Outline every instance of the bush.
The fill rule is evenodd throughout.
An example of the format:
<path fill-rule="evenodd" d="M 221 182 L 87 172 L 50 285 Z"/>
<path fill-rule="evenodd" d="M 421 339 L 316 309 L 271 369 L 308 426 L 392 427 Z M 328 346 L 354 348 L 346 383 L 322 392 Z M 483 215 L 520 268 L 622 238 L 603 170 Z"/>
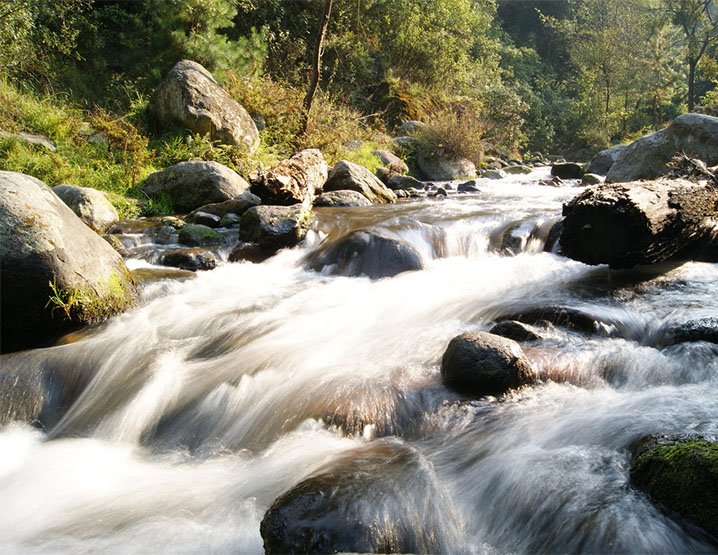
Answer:
<path fill-rule="evenodd" d="M 483 145 L 487 129 L 476 104 L 467 102 L 463 105 L 438 109 L 426 119 L 426 125 L 419 130 L 415 136 L 419 143 L 418 148 L 426 153 L 448 159 L 466 158 L 478 166 L 481 162 L 483 157 Z"/>

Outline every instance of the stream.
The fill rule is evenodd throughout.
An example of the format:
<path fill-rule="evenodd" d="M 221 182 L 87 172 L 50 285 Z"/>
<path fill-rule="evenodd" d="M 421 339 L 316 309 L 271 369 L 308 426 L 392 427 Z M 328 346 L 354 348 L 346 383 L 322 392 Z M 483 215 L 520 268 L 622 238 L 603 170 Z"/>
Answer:
<path fill-rule="evenodd" d="M 46 429 L 15 421 L 0 429 L 0 552 L 9 554 L 264 553 L 259 521 L 276 498 L 318 470 L 380 446 L 410 454 L 374 471 L 393 482 L 403 499 L 431 498 L 423 514 L 413 515 L 419 528 L 429 518 L 448 553 L 716 553 L 718 546 L 698 529 L 663 513 L 628 483 L 632 446 L 648 433 L 718 435 L 718 345 L 702 342 L 665 345 L 666 329 L 692 319 L 717 316 L 718 264 L 692 262 L 619 271 L 585 265 L 542 250 L 550 225 L 560 217 L 562 204 L 584 189 L 538 185 L 547 168 L 497 181 L 477 179 L 481 193 L 402 201 L 388 206 L 317 209 L 317 224 L 300 247 L 285 250 L 261 264 L 225 262 L 191 276 L 145 281 L 137 307 L 99 326 L 75 334 L 56 346 L 1 357 L 8 367 L 59 369 L 86 385 Z M 543 339 L 521 344 L 540 377 L 540 384 L 498 398 L 467 399 L 440 384 L 440 359 L 450 339 L 465 331 L 489 331 L 500 316 L 548 306 L 575 308 L 598 322 L 590 333 L 557 326 L 537 326 Z M 362 277 L 341 277 L 306 269 L 305 256 L 324 241 L 370 225 L 381 227 L 412 243 L 422 254 L 426 269 L 375 281 Z M 371 503 L 371 491 L 347 487 L 346 503 Z M 130 269 L 153 269 L 146 256 L 126 259 Z M 156 247 L 140 234 L 134 239 L 144 253 Z M 412 508 L 398 500 L 395 511 Z"/>

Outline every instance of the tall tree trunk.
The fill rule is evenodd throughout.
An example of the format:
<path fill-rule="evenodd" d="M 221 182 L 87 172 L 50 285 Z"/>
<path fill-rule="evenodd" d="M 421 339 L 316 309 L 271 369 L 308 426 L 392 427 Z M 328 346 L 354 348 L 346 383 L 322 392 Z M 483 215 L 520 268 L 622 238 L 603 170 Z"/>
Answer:
<path fill-rule="evenodd" d="M 694 108 L 694 93 L 695 75 L 695 71 L 697 60 L 693 59 L 689 59 L 688 91 L 688 111 L 692 112 Z"/>
<path fill-rule="evenodd" d="M 312 67 L 312 72 L 309 85 L 303 103 L 303 112 L 300 130 L 302 134 L 306 133 L 310 111 L 319 83 L 321 71 L 321 60 L 323 52 L 323 45 L 329 21 L 333 0 L 325 0 L 324 5 L 323 13 L 318 34 L 316 39 Z"/>

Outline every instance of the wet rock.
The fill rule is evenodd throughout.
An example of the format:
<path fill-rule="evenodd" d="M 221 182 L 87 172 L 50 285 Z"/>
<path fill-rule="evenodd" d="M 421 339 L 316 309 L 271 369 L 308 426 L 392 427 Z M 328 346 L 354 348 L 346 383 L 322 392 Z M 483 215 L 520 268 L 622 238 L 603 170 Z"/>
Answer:
<path fill-rule="evenodd" d="M 430 180 L 454 180 L 463 178 L 476 176 L 476 166 L 469 160 L 464 158 L 454 159 L 448 159 L 441 156 L 424 152 L 419 152 L 417 159 L 417 165 L 426 178 Z"/>
<path fill-rule="evenodd" d="M 678 152 L 698 158 L 709 166 L 718 165 L 718 118 L 695 113 L 688 113 L 675 118 L 668 127 L 640 138 L 624 148 L 618 158 L 611 167 L 606 177 L 606 183 L 628 182 L 643 179 L 653 179 L 668 172 L 668 164 Z"/>
<path fill-rule="evenodd" d="M 315 217 L 314 212 L 300 205 L 288 206 L 270 206 L 260 205 L 249 209 L 241 216 L 240 231 L 240 238 L 244 241 L 259 244 L 262 248 L 274 251 L 287 247 L 295 246 L 304 238 Z"/>
<path fill-rule="evenodd" d="M 343 190 L 352 190 L 360 193 L 369 200 L 374 203 L 394 202 L 397 196 L 389 189 L 373 174 L 367 169 L 361 166 L 345 160 L 340 160 L 332 169 L 329 173 L 328 178 L 323 188 L 325 192 Z"/>
<path fill-rule="evenodd" d="M 471 180 L 459 184 L 457 187 L 457 191 L 460 193 L 471 193 L 480 192 L 477 186 L 477 182 L 475 180 Z"/>
<path fill-rule="evenodd" d="M 52 189 L 55 194 L 62 199 L 79 218 L 92 229 L 99 233 L 103 233 L 120 220 L 117 211 L 107 198 L 105 194 L 97 190 L 90 188 L 65 185 L 59 185 Z"/>
<path fill-rule="evenodd" d="M 240 215 L 231 212 L 224 215 L 221 219 L 219 223 L 219 227 L 230 227 L 239 226 L 241 219 Z"/>
<path fill-rule="evenodd" d="M 308 267 L 316 271 L 327 271 L 333 275 L 356 276 L 366 276 L 372 279 L 391 277 L 403 272 L 423 269 L 423 262 L 420 252 L 408 242 L 381 228 L 373 228 L 353 232 L 333 242 L 325 243 L 307 256 Z"/>
<path fill-rule="evenodd" d="M 602 176 L 606 176 L 610 169 L 628 145 L 616 145 L 598 153 L 589 164 L 586 170 L 586 173 L 595 174 Z"/>
<path fill-rule="evenodd" d="M 561 179 L 580 179 L 583 173 L 583 169 L 582 166 L 576 163 L 565 162 L 563 163 L 553 164 L 551 168 L 551 175 L 558 177 Z"/>
<path fill-rule="evenodd" d="M 447 190 L 443 187 L 437 187 L 436 191 L 430 196 L 435 197 L 446 197 L 449 195 L 448 194 Z"/>
<path fill-rule="evenodd" d="M 371 152 L 380 159 L 383 165 L 387 167 L 391 171 L 401 174 L 407 173 L 409 169 L 405 162 L 400 158 L 388 150 L 375 150 Z"/>
<path fill-rule="evenodd" d="M 548 235 L 544 244 L 544 252 L 551 252 L 555 254 L 561 254 L 560 245 L 560 238 L 562 230 L 563 224 L 563 220 L 559 220 L 553 223 L 549 231 Z"/>
<path fill-rule="evenodd" d="M 202 212 L 215 215 L 221 218 L 230 213 L 240 216 L 247 210 L 253 206 L 261 205 L 261 199 L 247 190 L 238 196 L 232 199 L 221 202 L 208 204 L 201 206 L 189 214 L 187 219 L 191 221 L 197 212 Z"/>
<path fill-rule="evenodd" d="M 471 396 L 500 395 L 510 390 L 535 383 L 536 377 L 534 370 L 517 343 L 509 339 L 483 332 L 469 332 L 458 336 L 451 340 L 442 358 L 441 365 L 442 383 L 462 394 Z"/>
<path fill-rule="evenodd" d="M 674 511 L 684 518 L 700 526 L 713 536 L 718 537 L 718 442 L 708 440 L 699 436 L 677 438 L 651 436 L 645 439 L 633 458 L 630 471 L 631 484 L 647 494 L 651 500 L 670 511 Z"/>
<path fill-rule="evenodd" d="M 491 179 L 495 180 L 502 179 L 506 177 L 506 173 L 502 170 L 496 169 L 489 169 L 481 173 L 479 177 L 486 179 Z"/>
<path fill-rule="evenodd" d="M 551 324 L 555 326 L 564 327 L 585 333 L 596 333 L 598 329 L 598 321 L 593 317 L 585 313 L 573 308 L 557 306 L 543 306 L 504 316 L 498 319 L 499 321 L 509 320 L 513 320 L 532 325 L 543 324 Z"/>
<path fill-rule="evenodd" d="M 675 328 L 669 333 L 673 344 L 688 342 L 693 342 L 702 341 L 714 343 L 718 343 L 718 318 L 701 318 L 703 319 L 691 320 Z"/>
<path fill-rule="evenodd" d="M 161 265 L 173 267 L 193 272 L 211 270 L 215 268 L 217 264 L 217 260 L 210 252 L 184 249 L 176 249 L 170 251 L 164 252 L 158 261 Z"/>
<path fill-rule="evenodd" d="M 182 60 L 173 67 L 153 94 L 150 105 L 150 110 L 160 124 L 167 127 L 184 126 L 196 133 L 209 136 L 212 140 L 231 145 L 245 145 L 251 153 L 257 149 L 260 139 L 256 125 L 245 109 L 224 90 L 204 67 L 194 61 Z"/>
<path fill-rule="evenodd" d="M 372 204 L 368 199 L 361 194 L 355 191 L 343 190 L 345 191 L 332 191 L 321 194 L 316 200 L 314 205 L 320 207 L 352 207 L 371 206 Z"/>
<path fill-rule="evenodd" d="M 218 245 L 224 243 L 224 239 L 222 235 L 213 229 L 205 225 L 197 224 L 186 224 L 179 232 L 178 240 L 180 244 L 191 246 L 195 246 Z"/>
<path fill-rule="evenodd" d="M 544 186 L 559 187 L 563 187 L 567 185 L 560 177 L 554 176 L 555 177 L 539 180 L 538 185 Z"/>
<path fill-rule="evenodd" d="M 256 263 L 260 263 L 272 256 L 276 252 L 270 248 L 264 248 L 255 243 L 241 242 L 235 246 L 228 257 L 229 262 L 237 262 L 246 261 Z"/>
<path fill-rule="evenodd" d="M 216 215 L 201 211 L 202 210 L 197 210 L 192 213 L 191 217 L 188 217 L 188 221 L 194 224 L 203 225 L 208 227 L 215 228 L 220 226 L 220 217 Z"/>
<path fill-rule="evenodd" d="M 532 341 L 541 339 L 541 336 L 536 333 L 528 326 L 520 322 L 511 320 L 508 320 L 497 323 L 489 332 L 489 333 L 517 341 Z"/>
<path fill-rule="evenodd" d="M 231 169 L 216 162 L 189 161 L 176 164 L 159 172 L 151 174 L 145 181 L 141 188 L 151 199 L 158 200 L 165 196 L 169 198 L 175 211 L 188 212 L 209 203 L 220 203 L 237 197 L 243 193 L 249 186 L 246 181 Z"/>
<path fill-rule="evenodd" d="M 422 460 L 418 452 L 395 439 L 381 439 L 364 447 L 346 452 L 276 499 L 262 519 L 260 529 L 266 554 L 304 553 L 451 553 L 458 548 L 454 534 L 448 533 L 445 521 L 451 522 L 451 506 L 435 485 L 436 480 L 430 470 L 431 466 Z"/>
<path fill-rule="evenodd" d="M 137 284 L 119 254 L 101 237 L 85 225 L 48 186 L 33 177 L 13 172 L 0 171 L 0 303 L 2 310 L 0 337 L 0 351 L 5 352 L 36 346 L 63 331 L 122 312 L 134 302 Z"/>
<path fill-rule="evenodd" d="M 511 165 L 502 170 L 507 174 L 516 175 L 529 174 L 533 171 L 532 168 L 524 165 Z"/>
<path fill-rule="evenodd" d="M 313 203 L 317 191 L 321 190 L 328 177 L 328 165 L 319 149 L 305 149 L 282 161 L 268 169 L 260 169 L 250 174 L 251 192 L 261 198 L 264 204 L 288 206 L 299 203 L 309 206 Z"/>

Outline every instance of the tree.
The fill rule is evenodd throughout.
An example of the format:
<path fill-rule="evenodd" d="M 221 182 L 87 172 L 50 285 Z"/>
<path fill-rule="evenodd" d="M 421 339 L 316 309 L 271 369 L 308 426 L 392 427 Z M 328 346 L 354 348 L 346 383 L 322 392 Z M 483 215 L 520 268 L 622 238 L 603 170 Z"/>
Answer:
<path fill-rule="evenodd" d="M 308 122 L 309 114 L 314 97 L 316 93 L 321 75 L 321 65 L 324 43 L 332 6 L 332 0 L 325 0 L 323 10 L 321 21 L 315 44 L 310 81 L 303 103 L 303 114 L 300 126 L 300 130 L 302 134 L 306 133 Z"/>
<path fill-rule="evenodd" d="M 714 44 L 718 39 L 718 11 L 713 0 L 663 0 L 665 9 L 669 15 L 674 25 L 682 30 L 685 40 L 685 55 L 688 68 L 688 75 L 687 79 L 688 89 L 687 103 L 689 111 L 693 111 L 695 104 L 695 89 L 696 67 L 710 45 Z"/>

